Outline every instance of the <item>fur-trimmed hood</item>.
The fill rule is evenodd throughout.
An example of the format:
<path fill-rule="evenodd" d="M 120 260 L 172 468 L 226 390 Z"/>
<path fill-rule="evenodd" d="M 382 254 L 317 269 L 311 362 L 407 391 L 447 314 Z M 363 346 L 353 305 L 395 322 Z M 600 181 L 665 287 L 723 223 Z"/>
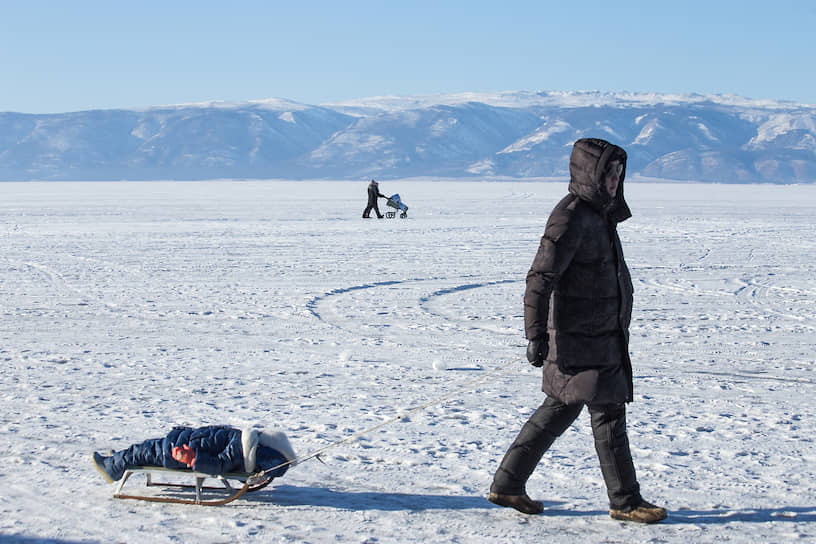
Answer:
<path fill-rule="evenodd" d="M 595 138 L 584 138 L 576 141 L 573 147 L 569 163 L 570 177 L 569 192 L 576 195 L 589 204 L 594 209 L 616 223 L 621 222 L 631 217 L 631 212 L 624 198 L 624 181 L 626 170 L 627 155 L 624 149 L 601 139 Z M 604 185 L 603 173 L 606 169 L 607 164 L 614 160 L 619 160 L 623 166 L 616 196 L 611 198 Z"/>
<path fill-rule="evenodd" d="M 295 466 L 297 457 L 285 433 L 278 431 L 264 431 L 244 429 L 241 436 L 242 445 L 244 456 L 244 463 L 245 471 L 250 473 L 255 471 L 257 462 L 257 449 L 259 445 L 273 449 L 279 452 L 287 461 L 291 462 L 289 466 Z"/>

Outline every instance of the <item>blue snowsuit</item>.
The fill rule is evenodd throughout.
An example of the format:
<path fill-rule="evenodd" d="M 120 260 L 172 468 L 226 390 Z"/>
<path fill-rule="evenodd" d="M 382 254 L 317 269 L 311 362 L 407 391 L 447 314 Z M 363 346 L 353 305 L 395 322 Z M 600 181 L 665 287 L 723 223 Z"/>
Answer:
<path fill-rule="evenodd" d="M 191 469 L 197 472 L 214 475 L 246 471 L 244 450 L 242 443 L 243 430 L 227 426 L 208 426 L 199 428 L 177 427 L 170 431 L 165 437 L 146 440 L 104 458 L 104 468 L 114 481 L 121 479 L 126 469 L 139 466 L 155 466 L 173 469 L 188 469 L 186 465 L 172 458 L 172 448 L 187 445 L 195 452 L 195 461 Z M 283 454 L 274 448 L 257 445 L 255 456 L 256 461 L 253 470 L 262 470 L 274 467 L 287 462 Z M 277 469 L 270 474 L 274 477 L 280 477 L 288 470 L 289 464 Z"/>

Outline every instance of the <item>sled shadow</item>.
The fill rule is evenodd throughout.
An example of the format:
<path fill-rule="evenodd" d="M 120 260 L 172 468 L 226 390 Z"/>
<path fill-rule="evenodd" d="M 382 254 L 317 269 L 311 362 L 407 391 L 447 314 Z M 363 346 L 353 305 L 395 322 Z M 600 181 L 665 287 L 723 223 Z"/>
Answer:
<path fill-rule="evenodd" d="M 670 511 L 668 518 L 664 523 L 671 524 L 724 524 L 733 522 L 754 523 L 781 522 L 808 523 L 816 522 L 816 506 L 811 507 L 786 507 L 771 509 L 750 509 L 741 511 L 729 509 L 701 511 L 695 510 L 686 510 Z"/>
<path fill-rule="evenodd" d="M 375 510 L 390 511 L 462 510 L 494 508 L 502 508 L 488 502 L 484 496 L 441 495 L 396 493 L 335 491 L 330 489 L 315 487 L 298 487 L 287 485 L 275 486 L 274 491 L 260 494 L 252 499 L 281 506 L 301 506 L 324 507 L 361 511 Z M 545 508 L 557 505 L 561 503 L 545 503 Z"/>
<path fill-rule="evenodd" d="M 44 544 L 48 543 L 53 544 L 86 544 L 96 541 L 81 540 L 55 539 L 51 537 L 42 537 L 6 534 L 0 533 L 0 540 L 5 544 Z"/>

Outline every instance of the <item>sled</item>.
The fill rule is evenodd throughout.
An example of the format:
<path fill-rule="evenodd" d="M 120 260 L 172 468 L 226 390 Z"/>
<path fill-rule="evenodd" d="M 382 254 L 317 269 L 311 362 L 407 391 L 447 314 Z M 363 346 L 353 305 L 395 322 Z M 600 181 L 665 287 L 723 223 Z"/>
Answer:
<path fill-rule="evenodd" d="M 156 502 L 182 504 L 192 504 L 206 506 L 219 506 L 232 502 L 246 493 L 260 490 L 269 485 L 275 477 L 264 473 L 229 473 L 221 475 L 213 475 L 201 473 L 186 469 L 169 469 L 161 467 L 147 466 L 127 468 L 114 493 L 114 498 L 121 499 L 130 499 Z M 140 473 L 146 476 L 146 486 L 182 489 L 195 491 L 195 498 L 184 498 L 156 495 L 139 495 L 123 494 L 122 489 L 131 475 Z M 195 480 L 194 484 L 159 482 L 153 481 L 153 476 L 158 474 L 168 475 L 193 476 Z M 204 490 L 214 492 L 226 493 L 227 497 L 219 498 L 204 498 Z M 205 479 L 218 479 L 224 487 L 204 486 Z M 231 486 L 230 481 L 239 482 L 243 484 L 240 488 Z"/>

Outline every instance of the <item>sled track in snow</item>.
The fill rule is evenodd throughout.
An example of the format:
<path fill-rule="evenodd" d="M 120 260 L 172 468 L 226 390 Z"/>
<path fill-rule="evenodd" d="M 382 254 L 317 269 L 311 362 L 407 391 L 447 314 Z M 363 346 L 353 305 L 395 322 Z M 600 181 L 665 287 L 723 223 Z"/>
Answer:
<path fill-rule="evenodd" d="M 453 279 L 444 277 L 429 277 L 368 283 L 335 289 L 314 297 L 306 303 L 307 310 L 321 322 L 354 335 L 400 343 L 396 335 L 412 335 L 444 334 L 450 332 L 471 332 L 476 329 L 505 337 L 519 334 L 519 330 L 479 324 L 472 316 L 468 318 L 441 312 L 432 307 L 433 302 L 446 296 L 518 282 L 517 280 L 471 281 L 423 291 L 414 286 L 432 283 L 450 283 Z M 399 291 L 403 296 L 400 302 L 389 305 L 387 295 L 377 296 L 370 291 L 391 288 L 404 288 Z M 352 303 L 338 304 L 332 307 L 329 302 L 338 297 L 351 296 L 366 294 L 364 299 Z M 357 314 L 341 317 L 340 312 L 350 312 L 352 307 Z M 382 301 L 379 305 L 371 303 L 372 299 Z M 473 279 L 467 276 L 458 279 Z"/>
<path fill-rule="evenodd" d="M 317 308 L 320 302 L 331 297 L 366 289 L 379 288 L 379 287 L 399 285 L 411 282 L 426 281 L 430 281 L 427 279 L 411 279 L 407 280 L 395 280 L 363 284 L 344 288 L 340 288 L 329 291 L 321 295 L 312 298 L 306 305 L 307 309 L 318 319 L 325 322 L 327 322 Z"/>
<path fill-rule="evenodd" d="M 112 311 L 120 311 L 121 309 L 117 304 L 98 298 L 88 293 L 81 289 L 75 287 L 68 282 L 62 274 L 44 265 L 31 262 L 23 262 L 16 265 L 27 267 L 43 275 L 54 288 L 57 293 L 62 292 L 70 293 L 82 299 L 83 304 L 97 303 Z"/>
<path fill-rule="evenodd" d="M 694 373 L 731 378 L 737 380 L 765 380 L 786 383 L 792 383 L 810 385 L 816 385 L 816 381 L 804 378 L 788 377 L 783 377 L 757 374 L 735 373 L 723 372 L 704 370 L 694 370 Z"/>
<path fill-rule="evenodd" d="M 107 312 L 126 315 L 148 322 L 164 323 L 171 322 L 176 324 L 188 318 L 197 320 L 227 316 L 236 319 L 258 320 L 283 317 L 266 308 L 262 301 L 245 301 L 239 306 L 202 304 L 200 296 L 191 300 L 184 298 L 182 304 L 173 299 L 171 304 L 161 304 L 165 301 L 157 291 L 156 278 L 140 270 L 99 259 L 71 255 L 65 257 L 60 270 L 54 266 L 31 261 L 6 260 L 10 266 L 20 269 L 28 268 L 45 279 L 43 283 L 49 285 L 55 295 L 68 295 L 78 297 L 80 306 L 100 308 Z M 105 267 L 105 275 L 86 271 L 72 263 L 68 264 L 68 257 L 77 262 L 101 264 Z M 125 296 L 131 292 L 151 294 L 143 298 Z M 84 272 L 88 275 L 84 286 L 78 287 L 82 282 L 79 274 Z M 112 300 L 111 293 L 118 295 L 121 300 Z M 76 279 L 68 279 L 72 275 L 76 275 Z M 174 296 L 179 297 L 178 292 L 173 292 Z"/>
<path fill-rule="evenodd" d="M 481 325 L 476 322 L 480 317 L 462 317 L 461 314 L 457 318 L 432 309 L 430 304 L 434 301 L 449 295 L 459 294 L 469 291 L 522 282 L 524 280 L 512 279 L 507 279 L 503 280 L 486 281 L 464 284 L 438 290 L 431 293 L 427 296 L 421 297 L 418 302 L 420 307 L 430 316 L 446 320 L 452 322 L 456 322 L 467 329 L 477 329 L 501 335 L 521 335 L 521 328 L 509 326 L 504 327 Z"/>
<path fill-rule="evenodd" d="M 816 291 L 785 285 L 780 285 L 772 280 L 778 277 L 774 272 L 761 275 L 738 275 L 718 277 L 707 276 L 703 279 L 709 282 L 713 279 L 721 284 L 718 288 L 702 287 L 693 279 L 667 276 L 642 280 L 642 284 L 647 285 L 659 291 L 664 291 L 684 295 L 683 299 L 692 301 L 695 297 L 719 301 L 736 309 L 752 308 L 760 316 L 771 316 L 790 321 L 798 328 L 816 330 L 816 325 L 811 325 L 812 319 L 807 308 L 816 295 Z M 800 305 L 803 311 L 797 314 L 794 310 Z"/>

